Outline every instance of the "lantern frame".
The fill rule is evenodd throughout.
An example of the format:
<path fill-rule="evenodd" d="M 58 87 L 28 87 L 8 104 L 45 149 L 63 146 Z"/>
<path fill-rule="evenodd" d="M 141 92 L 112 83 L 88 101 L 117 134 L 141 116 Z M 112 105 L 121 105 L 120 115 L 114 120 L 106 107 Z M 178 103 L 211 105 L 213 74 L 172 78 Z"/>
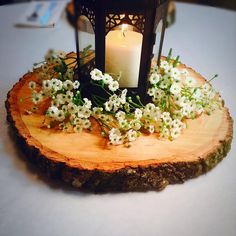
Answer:
<path fill-rule="evenodd" d="M 156 41 L 156 32 L 158 24 L 162 19 L 163 23 L 160 38 L 157 62 L 159 65 L 165 32 L 168 6 L 169 0 L 113 0 L 74 0 L 75 18 L 74 22 L 75 26 L 76 48 L 77 56 L 78 72 L 81 78 L 88 77 L 91 70 L 96 68 L 105 73 L 105 65 L 106 35 L 112 30 L 118 26 L 123 24 L 127 24 L 135 27 L 136 31 L 143 35 L 141 50 L 141 57 L 139 69 L 138 88 L 127 88 L 131 95 L 139 94 L 139 95 L 144 101 L 147 91 L 148 83 L 147 79 L 150 69 L 153 56 L 153 47 Z M 95 60 L 92 60 L 82 67 L 80 67 L 80 56 L 78 31 L 77 24 L 78 20 L 81 15 L 86 16 L 90 22 L 93 28 L 95 36 Z"/>

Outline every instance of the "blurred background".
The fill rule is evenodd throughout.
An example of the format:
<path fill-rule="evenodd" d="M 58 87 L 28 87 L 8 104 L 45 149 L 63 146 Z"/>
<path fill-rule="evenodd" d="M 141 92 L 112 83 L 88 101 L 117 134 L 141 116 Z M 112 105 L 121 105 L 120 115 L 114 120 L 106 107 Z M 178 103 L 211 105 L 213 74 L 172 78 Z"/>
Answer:
<path fill-rule="evenodd" d="M 224 8 L 234 10 L 236 10 L 236 0 L 177 0 L 177 2 L 185 2 L 199 4 L 209 5 L 211 6 Z M 0 5 L 16 3 L 23 2 L 27 2 L 27 0 L 0 0 Z"/>

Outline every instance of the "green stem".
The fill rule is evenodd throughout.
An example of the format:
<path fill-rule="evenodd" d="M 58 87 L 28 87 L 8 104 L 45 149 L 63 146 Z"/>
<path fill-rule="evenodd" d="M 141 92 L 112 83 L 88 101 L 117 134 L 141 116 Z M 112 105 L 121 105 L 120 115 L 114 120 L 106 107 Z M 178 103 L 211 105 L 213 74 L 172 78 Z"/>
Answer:
<path fill-rule="evenodd" d="M 34 63 L 33 66 L 37 66 L 37 65 L 47 62 L 45 61 L 40 61 L 42 62 Z"/>
<path fill-rule="evenodd" d="M 179 58 L 181 57 L 177 56 L 173 63 L 173 67 L 176 67 L 179 61 Z"/>
<path fill-rule="evenodd" d="M 209 83 L 214 80 L 214 79 L 218 77 L 218 74 L 216 74 L 209 80 L 208 81 Z"/>
<path fill-rule="evenodd" d="M 172 52 L 172 48 L 169 49 L 171 50 L 169 50 L 167 58 L 166 57 L 167 62 L 169 62 L 171 58 Z"/>
<path fill-rule="evenodd" d="M 140 98 L 138 94 L 136 97 L 136 98 L 138 101 L 140 105 L 140 106 L 145 107 Z"/>
<path fill-rule="evenodd" d="M 143 107 L 138 104 L 132 101 L 132 100 L 129 96 L 128 101 L 131 106 L 132 104 L 134 108 L 138 108 L 136 107 L 141 108 Z"/>
<path fill-rule="evenodd" d="M 92 97 L 93 101 L 97 104 L 96 105 L 100 106 L 99 107 L 103 105 L 103 102 L 100 101 L 96 96 L 97 95 L 92 95 Z"/>
<path fill-rule="evenodd" d="M 98 84 L 93 82 L 94 81 L 90 81 L 91 84 L 101 88 L 110 96 L 111 96 L 115 93 L 112 94 L 109 92 L 102 86 Z"/>

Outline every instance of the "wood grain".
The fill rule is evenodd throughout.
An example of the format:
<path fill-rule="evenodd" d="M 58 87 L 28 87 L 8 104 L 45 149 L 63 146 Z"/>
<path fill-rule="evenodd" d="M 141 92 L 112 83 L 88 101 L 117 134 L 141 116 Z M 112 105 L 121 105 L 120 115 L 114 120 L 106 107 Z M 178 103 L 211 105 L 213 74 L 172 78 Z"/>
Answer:
<path fill-rule="evenodd" d="M 33 162 L 50 175 L 57 177 L 77 187 L 93 191 L 131 191 L 162 190 L 167 184 L 176 183 L 182 183 L 187 179 L 192 178 L 204 173 L 213 167 L 224 157 L 230 149 L 232 139 L 233 127 L 233 121 L 227 108 L 215 111 L 211 116 L 203 115 L 195 120 L 190 120 L 186 123 L 188 127 L 179 138 L 173 141 L 163 140 L 157 139 L 156 135 L 143 135 L 129 148 L 122 146 L 107 146 L 106 140 L 100 136 L 100 131 L 99 126 L 94 123 L 94 128 L 92 132 L 86 131 L 79 133 L 65 133 L 56 130 L 41 128 L 43 117 L 40 113 L 32 115 L 25 114 L 25 109 L 29 109 L 32 105 L 30 100 L 20 101 L 25 97 L 29 97 L 30 93 L 28 86 L 29 80 L 37 80 L 37 73 L 28 73 L 9 91 L 6 105 L 9 123 L 18 137 L 18 142 L 22 150 L 26 153 L 26 157 Z M 199 84 L 205 81 L 203 77 L 190 68 L 187 68 L 191 76 L 197 79 Z M 180 65 L 180 69 L 186 68 L 185 65 Z"/>

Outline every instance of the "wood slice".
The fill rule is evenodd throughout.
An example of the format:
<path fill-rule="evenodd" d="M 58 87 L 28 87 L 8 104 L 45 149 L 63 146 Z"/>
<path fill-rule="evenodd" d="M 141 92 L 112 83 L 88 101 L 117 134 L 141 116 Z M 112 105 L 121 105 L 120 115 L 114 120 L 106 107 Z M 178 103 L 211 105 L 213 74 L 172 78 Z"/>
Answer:
<path fill-rule="evenodd" d="M 186 180 L 200 175 L 208 171 L 224 158 L 230 149 L 233 134 L 233 121 L 227 108 L 223 108 L 214 112 L 210 116 L 202 115 L 196 119 L 187 121 L 187 128 L 180 137 L 173 141 L 157 139 L 156 135 L 143 135 L 129 148 L 122 146 L 108 146 L 106 140 L 100 136 L 100 129 L 98 125 L 94 124 L 94 128 L 92 132 L 86 131 L 79 133 L 66 133 L 57 130 L 42 128 L 42 122 L 44 118 L 42 114 L 35 114 L 29 115 L 24 112 L 33 105 L 29 99 L 22 102 L 22 98 L 30 97 L 30 90 L 27 83 L 32 80 L 37 80 L 37 73 L 33 73 L 28 73 L 9 91 L 6 103 L 7 114 L 7 118 L 17 137 L 21 148 L 26 154 L 27 159 L 33 162 L 50 176 L 59 178 L 68 183 L 76 187 L 92 191 L 135 191 L 160 190 L 169 184 L 182 183 Z M 190 68 L 187 68 L 191 76 L 195 78 L 200 85 L 205 81 L 203 77 Z M 185 65 L 180 65 L 180 69 L 186 68 Z"/>

